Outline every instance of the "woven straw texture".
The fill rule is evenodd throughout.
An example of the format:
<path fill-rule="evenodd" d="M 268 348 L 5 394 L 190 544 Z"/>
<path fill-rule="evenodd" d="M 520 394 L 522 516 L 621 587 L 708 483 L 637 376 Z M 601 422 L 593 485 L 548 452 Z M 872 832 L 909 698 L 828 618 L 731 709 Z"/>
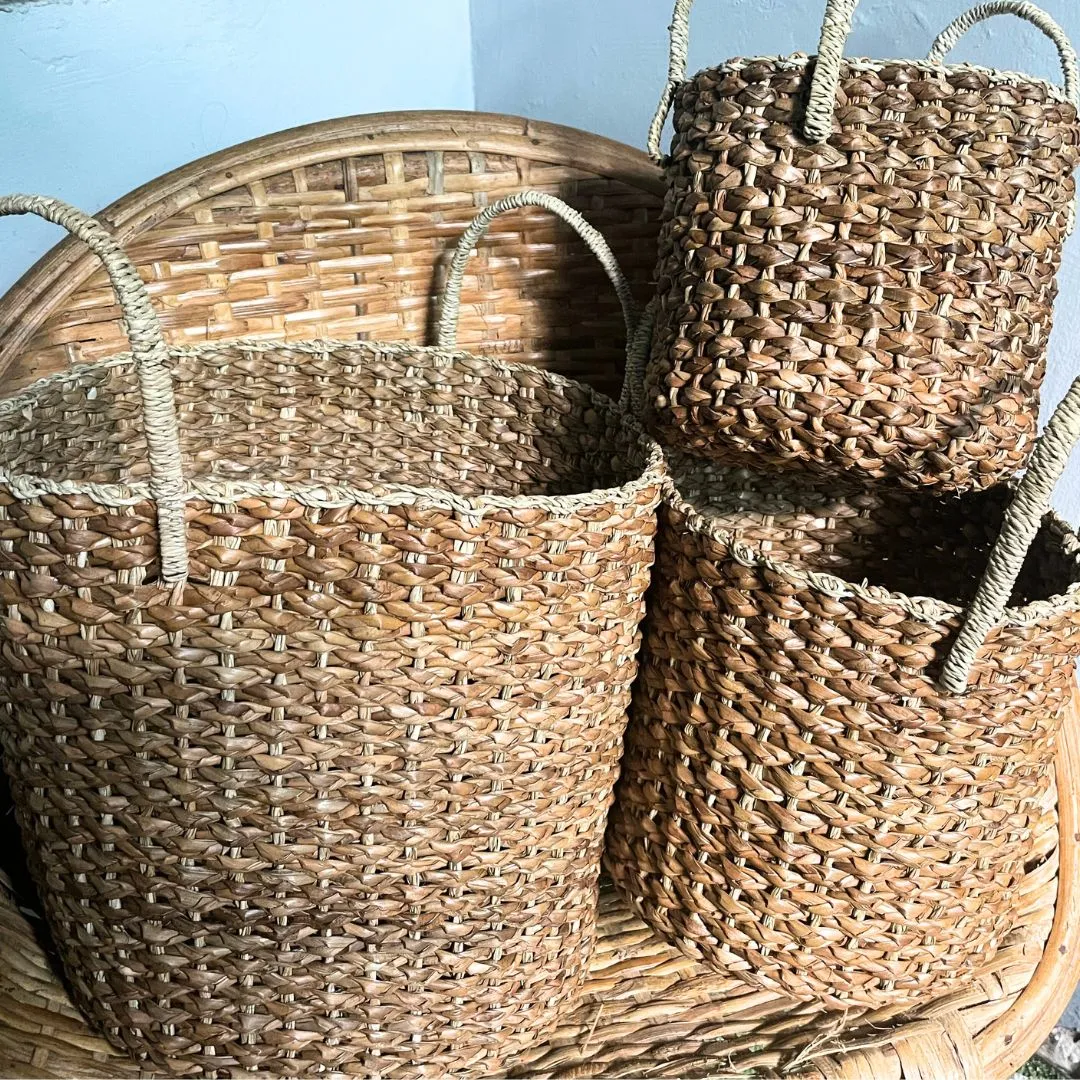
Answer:
<path fill-rule="evenodd" d="M 647 297 L 656 255 L 657 224 L 663 193 L 662 175 L 644 153 L 572 128 L 479 112 L 380 113 L 339 119 L 260 138 L 192 163 L 118 200 L 100 214 L 145 279 L 168 342 L 178 345 L 251 337 L 267 340 L 367 339 L 430 343 L 434 304 L 451 247 L 478 209 L 525 186 L 559 195 L 603 233 L 640 299 Z M 623 365 L 620 306 L 595 259 L 560 220 L 534 207 L 499 217 L 469 268 L 463 288 L 458 342 L 473 352 L 537 364 L 617 394 Z M 128 350 L 113 292 L 98 263 L 83 246 L 67 240 L 51 251 L 0 302 L 0 372 L 8 389 L 73 365 Z"/>
<path fill-rule="evenodd" d="M 990 960 L 1015 918 L 1014 894 L 1030 853 L 1038 807 L 1050 781 L 1056 735 L 1080 644 L 1080 547 L 1074 534 L 1052 515 L 1045 520 L 1017 583 L 1010 608 L 977 655 L 966 692 L 955 697 L 938 689 L 935 671 L 983 572 L 1010 494 L 1002 489 L 946 499 L 892 488 L 844 494 L 841 484 L 819 492 L 798 481 L 686 462 L 677 495 L 662 509 L 654 590 L 622 777 L 608 837 L 608 868 L 648 923 L 690 954 L 763 987 L 838 1009 L 916 1002 L 969 980 Z"/>
<path fill-rule="evenodd" d="M 735 60 L 701 72 L 674 88 L 674 124 L 656 277 L 661 306 L 649 373 L 650 426 L 662 442 L 721 463 L 736 464 L 748 453 L 759 466 L 796 467 L 821 472 L 853 469 L 868 477 L 897 477 L 909 484 L 960 490 L 988 487 L 1022 469 L 1034 437 L 1062 242 L 1071 225 L 1080 134 L 1075 108 L 1058 89 L 1037 80 L 968 66 L 912 61 L 844 61 L 840 66 L 827 143 L 803 139 L 803 107 L 814 66 L 803 56 Z"/>
<path fill-rule="evenodd" d="M 543 1032 L 582 983 L 594 937 L 600 852 L 634 673 L 662 472 L 658 447 L 627 427 L 612 400 L 554 374 L 452 351 L 453 324 L 444 324 L 440 349 L 361 342 L 218 344 L 168 355 L 186 490 L 187 547 L 171 584 L 162 505 L 147 496 L 162 479 L 143 431 L 159 342 L 139 279 L 124 265 L 111 268 L 136 353 L 54 375 L 0 406 L 0 504 L 5 531 L 0 570 L 8 615 L 0 629 L 0 739 L 31 867 L 76 1000 L 113 1041 L 178 1073 L 273 1069 L 281 1075 L 348 1068 L 375 1077 L 484 1073 Z M 0 211 L 43 213 L 89 237 L 93 228 L 74 211 L 39 199 L 0 199 Z"/>
<path fill-rule="evenodd" d="M 599 936 L 581 1004 L 554 1029 L 549 1040 L 507 1064 L 509 1075 L 520 1078 L 623 1077 L 801 1077 L 810 1080 L 1006 1080 L 1042 1041 L 1072 988 L 1078 956 L 1075 843 L 1058 843 L 1075 832 L 1076 718 L 1071 713 L 1058 755 L 1061 800 L 1051 784 L 1039 806 L 1031 857 L 1016 896 L 1021 917 L 995 959 L 966 990 L 903 1014 L 898 1009 L 824 1017 L 816 1007 L 749 987 L 729 975 L 710 971 L 660 942 L 609 888 L 601 894 Z M 70 1077 L 134 1078 L 151 1075 L 89 1032 L 51 968 L 36 899 L 22 887 L 20 912 L 4 888 L 0 893 L 0 1072 L 9 1077 L 63 1080 Z"/>
<path fill-rule="evenodd" d="M 525 185 L 557 193 L 599 225 L 640 292 L 652 268 L 661 183 L 657 170 L 640 152 L 586 133 L 511 117 L 466 113 L 410 113 L 345 118 L 269 136 L 188 165 L 121 199 L 103 214 L 146 280 L 168 341 L 177 345 L 241 337 L 278 341 L 301 338 L 375 336 L 396 341 L 431 341 L 433 312 L 451 247 L 479 208 Z M 527 207 L 497 219 L 469 265 L 464 282 L 457 340 L 512 360 L 527 360 L 615 390 L 622 373 L 622 314 L 599 264 L 563 223 L 541 209 Z M 65 240 L 0 301 L 0 366 L 9 387 L 128 348 L 114 294 L 96 259 L 79 244 Z M 91 1075 L 102 1045 L 81 1030 L 81 1021 L 64 1029 L 74 1046 L 98 1046 L 92 1057 L 64 1059 L 63 1075 Z M 259 523 L 245 513 L 234 525 L 218 524 L 217 550 L 255 543 Z M 263 710 L 303 707 L 297 697 L 326 696 L 317 685 L 300 692 L 286 675 L 284 691 L 264 690 Z M 295 353 L 295 368 L 313 383 L 340 368 L 340 357 Z M 324 509 L 313 522 L 320 532 L 355 535 L 361 524 Z M 35 1063 L 11 1070 L 32 1076 L 49 1055 L 41 1044 L 22 1044 Z M 310 509 L 290 506 L 300 530 L 309 530 Z M 250 432 L 235 436 L 238 455 L 260 441 Z M 97 1074 L 119 1075 L 124 1060 L 113 1057 Z M 192 407 L 205 409 L 209 393 L 191 388 Z M 238 759 L 221 758 L 222 746 L 212 756 L 236 772 Z M 301 1030 L 294 1038 L 321 1044 L 325 1039 Z M 251 360 L 267 370 L 266 357 L 250 347 Z M 207 678 L 236 679 L 219 665 Z M 207 356 L 210 374 L 225 361 Z M 333 453 L 333 440 L 326 440 L 319 453 Z M 93 746 L 94 761 L 104 760 L 103 748 Z M 128 619 L 138 637 L 139 614 Z M 320 752 L 308 741 L 299 753 Z M 246 740 L 256 754 L 259 734 Z M 400 372 L 400 357 L 386 360 Z"/>

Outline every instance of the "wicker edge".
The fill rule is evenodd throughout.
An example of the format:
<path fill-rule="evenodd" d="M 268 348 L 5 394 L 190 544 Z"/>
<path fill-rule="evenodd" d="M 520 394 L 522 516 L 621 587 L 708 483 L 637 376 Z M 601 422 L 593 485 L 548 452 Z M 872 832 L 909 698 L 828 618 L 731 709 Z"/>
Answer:
<path fill-rule="evenodd" d="M 1055 762 L 1058 794 L 1058 860 L 1057 894 L 1053 925 L 1032 979 L 1012 1007 L 976 1038 L 987 1078 L 1008 1077 L 1033 1055 L 1059 1019 L 1076 981 L 1076 973 L 1080 968 L 1080 893 L 1077 888 L 1078 863 L 1077 845 L 1080 840 L 1080 766 L 1079 728 L 1080 691 L 1074 691 L 1072 708 L 1067 711 Z"/>
<path fill-rule="evenodd" d="M 268 174 L 340 157 L 415 150 L 415 133 L 424 133 L 426 149 L 460 150 L 463 136 L 475 152 L 509 155 L 586 169 L 599 175 L 609 175 L 662 197 L 665 182 L 653 163 L 643 153 L 622 143 L 589 134 L 587 158 L 582 155 L 581 133 L 570 127 L 497 114 L 450 111 L 404 111 L 361 115 L 302 126 L 234 146 L 190 163 L 142 185 L 93 216 L 109 227 L 120 246 L 193 204 Z M 99 268 L 95 257 L 68 237 L 43 256 L 0 300 L 0 377 L 7 374 L 39 327 Z M 440 145 L 436 130 L 445 126 L 445 143 Z"/>

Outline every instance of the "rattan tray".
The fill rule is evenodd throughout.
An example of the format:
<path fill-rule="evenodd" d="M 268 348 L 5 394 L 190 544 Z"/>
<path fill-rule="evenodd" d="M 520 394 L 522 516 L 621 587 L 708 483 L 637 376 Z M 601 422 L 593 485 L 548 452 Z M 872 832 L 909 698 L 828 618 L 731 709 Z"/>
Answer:
<path fill-rule="evenodd" d="M 426 341 L 433 323 L 432 308 L 454 242 L 480 207 L 525 187 L 556 193 L 605 235 L 643 301 L 653 269 L 663 180 L 647 156 L 620 143 L 567 128 L 501 115 L 454 112 L 404 112 L 357 116 L 301 127 L 239 145 L 173 171 L 123 197 L 96 215 L 110 227 L 144 276 L 171 344 L 244 337 L 278 340 L 371 338 L 389 341 Z M 609 389 L 617 388 L 623 362 L 623 328 L 618 302 L 597 261 L 568 227 L 534 206 L 499 217 L 472 263 L 463 288 L 458 344 L 475 352 L 534 362 Z M 96 259 L 81 244 L 66 239 L 49 252 L 0 301 L 0 368 L 6 393 L 44 374 L 128 349 L 111 289 Z"/>
<path fill-rule="evenodd" d="M 593 135 L 512 117 L 461 113 L 398 113 L 347 118 L 273 135 L 198 161 L 131 193 L 103 212 L 148 281 L 171 341 L 186 342 L 245 336 L 292 340 L 317 336 L 424 340 L 445 253 L 479 205 L 527 185 L 559 193 L 604 231 L 643 297 L 653 265 L 661 178 L 644 154 Z M 658 941 L 609 891 L 604 897 L 601 940 L 584 1000 L 548 1041 L 513 1066 L 515 1077 L 801 1076 L 853 1080 L 1002 1080 L 1035 1050 L 1065 1005 L 1080 957 L 1074 841 L 1080 839 L 1075 786 L 1080 767 L 1075 717 L 1069 717 L 1058 762 L 1061 800 L 1047 806 L 1022 896 L 1024 918 L 992 966 L 970 990 L 904 1015 L 830 1016 L 700 969 Z M 620 315 L 601 271 L 574 237 L 543 214 L 524 211 L 500 220 L 470 268 L 462 309 L 461 342 L 543 364 L 611 389 L 621 373 Z M 140 1069 L 93 1036 L 71 1006 L 38 938 L 35 901 L 20 877 L 16 836 L 5 831 L 0 850 L 10 872 L 0 883 L 0 1077 L 135 1077 Z M 0 365 L 6 391 L 68 364 L 127 349 L 105 277 L 78 245 L 62 242 L 0 300 Z"/>

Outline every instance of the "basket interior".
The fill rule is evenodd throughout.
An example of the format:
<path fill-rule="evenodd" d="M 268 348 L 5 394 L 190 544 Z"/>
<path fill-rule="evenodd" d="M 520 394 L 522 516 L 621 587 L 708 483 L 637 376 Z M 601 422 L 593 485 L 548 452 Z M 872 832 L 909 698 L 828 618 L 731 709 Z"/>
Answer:
<path fill-rule="evenodd" d="M 798 473 L 763 473 L 682 460 L 677 467 L 679 491 L 699 510 L 707 510 L 710 522 L 717 528 L 733 532 L 774 559 L 860 583 L 881 586 L 898 593 L 965 605 L 973 598 L 1012 494 L 1005 486 L 965 495 L 938 495 L 886 485 L 865 488 L 835 480 L 825 487 Z M 1014 607 L 1068 592 L 1080 579 L 1080 550 L 1075 534 L 1055 515 L 1048 513 L 1031 548 L 1009 603 Z"/>
<path fill-rule="evenodd" d="M 377 493 L 397 485 L 448 490 L 456 495 L 548 496 L 570 494 L 618 485 L 641 473 L 642 453 L 635 438 L 624 429 L 615 403 L 585 386 L 534 368 L 506 366 L 475 356 L 354 342 L 271 346 L 218 345 L 176 355 L 173 370 L 186 479 L 340 485 Z M 9 473 L 91 483 L 142 483 L 149 478 L 138 381 L 133 363 L 113 360 L 86 367 L 67 378 L 31 387 L 24 407 L 0 418 L 0 465 Z"/>

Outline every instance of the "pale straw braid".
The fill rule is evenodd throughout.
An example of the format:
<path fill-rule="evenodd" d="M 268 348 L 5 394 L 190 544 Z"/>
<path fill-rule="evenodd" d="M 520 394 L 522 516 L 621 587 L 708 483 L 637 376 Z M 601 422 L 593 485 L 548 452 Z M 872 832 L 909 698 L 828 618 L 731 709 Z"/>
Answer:
<path fill-rule="evenodd" d="M 60 226 L 87 245 L 102 261 L 118 299 L 137 370 L 142 402 L 144 432 L 147 444 L 150 473 L 149 494 L 156 503 L 162 580 L 181 583 L 188 575 L 188 558 L 184 514 L 185 491 L 180 451 L 176 409 L 168 365 L 169 355 L 150 297 L 131 261 L 113 238 L 96 220 L 62 201 L 42 196 L 16 194 L 0 197 L 0 215 L 33 214 Z M 43 479 L 40 483 L 46 491 L 61 491 Z"/>
<path fill-rule="evenodd" d="M 1002 529 L 989 558 L 988 563 L 959 633 L 944 663 L 939 682 L 943 689 L 957 694 L 965 690 L 976 653 L 990 631 L 1000 619 L 1050 501 L 1052 493 L 1080 436 L 1080 379 L 1076 379 L 1055 410 L 1035 449 L 1029 466 L 1006 513 Z"/>
<path fill-rule="evenodd" d="M 656 161 L 662 161 L 661 139 L 662 131 L 677 88 L 685 80 L 689 43 L 689 18 L 693 0 L 676 0 L 671 23 L 668 28 L 670 37 L 668 75 L 659 103 L 649 126 L 647 144 L 648 153 Z"/>
<path fill-rule="evenodd" d="M 637 311 L 629 285 L 613 253 L 603 236 L 585 220 L 581 214 L 557 197 L 536 190 L 524 190 L 505 197 L 480 211 L 461 236 L 455 250 L 445 284 L 436 336 L 436 345 L 441 348 L 453 348 L 456 343 L 461 294 L 466 265 L 478 242 L 496 217 L 511 210 L 528 206 L 540 207 L 554 213 L 573 228 L 597 258 L 615 289 L 622 308 L 628 343 L 632 341 L 637 321 Z"/>
<path fill-rule="evenodd" d="M 1046 12 L 1026 0 L 991 0 L 986 3 L 976 5 L 959 16 L 940 33 L 933 43 L 926 58 L 933 63 L 943 63 L 945 58 L 961 36 L 977 23 L 1000 14 L 1012 14 L 1031 23 L 1044 33 L 1054 44 L 1058 52 L 1064 76 L 1065 88 L 1068 99 L 1075 105 L 1080 104 L 1080 70 L 1075 50 L 1061 26 Z"/>
<path fill-rule="evenodd" d="M 831 133 L 844 49 L 858 0 L 828 0 L 823 20 L 804 123 L 804 134 L 809 142 L 825 142 Z M 927 58 L 928 64 L 940 64 L 962 34 L 979 22 L 998 14 L 1013 14 L 1030 22 L 1045 33 L 1057 47 L 1064 75 L 1066 96 L 1075 105 L 1080 97 L 1080 72 L 1075 51 L 1063 30 L 1046 12 L 1026 0 L 992 0 L 969 10 L 953 21 L 936 39 Z M 694 0 L 676 0 L 670 26 L 668 77 L 648 130 L 647 149 L 655 161 L 663 161 L 660 138 L 678 86 L 685 81 L 689 43 L 689 17 Z M 874 62 L 848 61 L 855 70 L 871 70 L 878 66 Z M 1016 81 L 1015 72 L 994 72 L 1001 81 Z"/>
<path fill-rule="evenodd" d="M 804 120 L 804 132 L 808 141 L 818 143 L 826 141 L 832 132 L 835 103 L 846 41 L 850 31 L 857 0 L 827 0 Z"/>
<path fill-rule="evenodd" d="M 637 419 L 643 416 L 645 406 L 644 387 L 646 370 L 651 342 L 651 338 L 659 305 L 655 297 L 648 304 L 639 321 L 627 353 L 626 365 L 620 399 L 620 407 Z"/>

